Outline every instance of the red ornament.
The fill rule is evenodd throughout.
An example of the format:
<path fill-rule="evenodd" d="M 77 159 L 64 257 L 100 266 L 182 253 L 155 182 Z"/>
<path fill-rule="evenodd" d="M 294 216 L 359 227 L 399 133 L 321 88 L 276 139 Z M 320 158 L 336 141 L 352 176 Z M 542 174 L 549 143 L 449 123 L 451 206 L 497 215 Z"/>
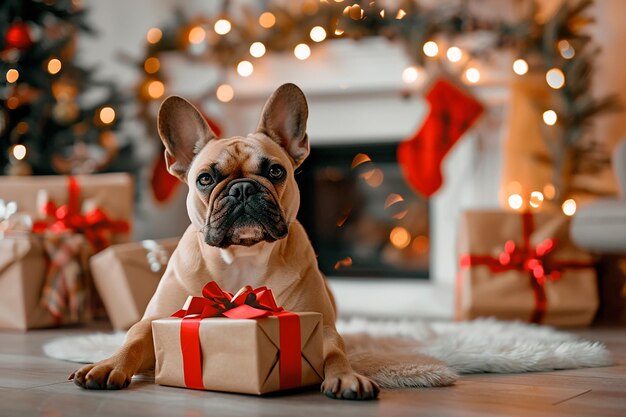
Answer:
<path fill-rule="evenodd" d="M 21 22 L 17 22 L 10 26 L 6 34 L 5 39 L 6 49 L 15 48 L 19 50 L 25 50 L 31 47 L 33 43 L 30 27 L 25 23 Z"/>
<path fill-rule="evenodd" d="M 442 186 L 441 162 L 453 146 L 472 125 L 483 111 L 483 106 L 473 97 L 467 94 L 451 83 L 444 80 L 437 80 L 426 96 L 426 100 L 430 103 L 430 111 L 423 123 L 414 135 L 399 145 L 397 155 L 398 162 L 409 185 L 416 191 L 426 197 L 433 195 Z"/>

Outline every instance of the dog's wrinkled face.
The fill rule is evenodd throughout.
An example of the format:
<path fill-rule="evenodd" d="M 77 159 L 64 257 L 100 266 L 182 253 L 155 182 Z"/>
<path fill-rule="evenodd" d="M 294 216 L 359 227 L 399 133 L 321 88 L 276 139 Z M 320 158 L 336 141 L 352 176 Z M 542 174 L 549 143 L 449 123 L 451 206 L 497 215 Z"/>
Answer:
<path fill-rule="evenodd" d="M 164 102 L 159 113 L 159 131 L 166 148 L 165 156 L 170 172 L 188 183 L 189 191 L 187 202 L 188 213 L 192 222 L 203 235 L 206 243 L 212 246 L 226 248 L 232 245 L 250 246 L 263 241 L 273 242 L 287 236 L 290 221 L 294 221 L 299 204 L 299 194 L 293 171 L 307 156 L 309 148 L 306 132 L 307 107 L 303 94 L 295 85 L 287 84 L 280 87 L 266 103 L 257 132 L 244 137 L 217 139 L 196 109 L 181 98 L 171 97 Z"/>

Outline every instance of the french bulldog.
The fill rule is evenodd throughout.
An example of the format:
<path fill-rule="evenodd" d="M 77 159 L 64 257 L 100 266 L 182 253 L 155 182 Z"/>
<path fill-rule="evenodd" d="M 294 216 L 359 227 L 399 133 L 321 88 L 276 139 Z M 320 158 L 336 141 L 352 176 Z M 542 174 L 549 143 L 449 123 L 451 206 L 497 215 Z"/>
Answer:
<path fill-rule="evenodd" d="M 304 229 L 296 219 L 301 197 L 293 174 L 306 158 L 310 150 L 306 129 L 308 108 L 304 93 L 294 84 L 285 84 L 278 88 L 266 102 L 256 132 L 243 136 L 217 138 L 196 108 L 184 99 L 176 96 L 169 97 L 161 105 L 158 116 L 158 130 L 165 147 L 165 158 L 169 172 L 187 184 L 189 188 L 186 204 L 191 223 L 173 254 L 142 319 L 129 330 L 124 344 L 112 357 L 97 363 L 84 366 L 70 376 L 78 386 L 89 389 L 120 389 L 128 386 L 133 375 L 154 368 L 155 362 L 151 325 L 152 320 L 169 316 L 183 305 L 188 295 L 200 295 L 205 284 L 213 279 L 224 289 L 233 293 L 245 285 L 270 287 L 273 291 L 278 304 L 291 311 L 313 311 L 323 314 L 324 380 L 320 389 L 326 396 L 338 399 L 373 400 L 380 394 L 378 385 L 353 369 L 347 357 L 344 342 L 334 326 L 336 316 L 334 299 L 318 266 L 314 251 Z"/>

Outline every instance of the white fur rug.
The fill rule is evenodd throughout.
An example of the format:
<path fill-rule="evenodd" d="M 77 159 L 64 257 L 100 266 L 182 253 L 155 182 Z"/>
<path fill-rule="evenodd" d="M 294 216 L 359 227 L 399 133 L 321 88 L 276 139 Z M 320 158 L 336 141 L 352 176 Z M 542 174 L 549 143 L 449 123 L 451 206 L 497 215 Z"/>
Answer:
<path fill-rule="evenodd" d="M 354 319 L 347 321 L 339 321 L 337 327 L 341 333 L 359 341 L 357 334 L 365 333 L 377 337 L 384 336 L 387 343 L 395 341 L 388 337 L 402 337 L 396 341 L 403 345 L 403 353 L 411 352 L 435 358 L 447 365 L 431 366 L 414 366 L 412 371 L 408 369 L 406 360 L 402 363 L 403 369 L 371 369 L 371 376 L 384 387 L 429 386 L 448 385 L 454 382 L 455 372 L 460 374 L 489 372 L 494 373 L 511 373 L 608 366 L 613 363 L 610 353 L 602 343 L 582 340 L 571 334 L 559 331 L 547 326 L 540 326 L 514 322 L 504 322 L 488 319 L 457 323 L 443 322 L 427 322 L 411 320 L 395 321 L 374 321 L 362 319 Z M 125 334 L 120 332 L 111 334 L 101 333 L 83 336 L 59 338 L 48 343 L 43 348 L 46 355 L 58 359 L 83 363 L 91 363 L 108 357 L 122 344 Z"/>

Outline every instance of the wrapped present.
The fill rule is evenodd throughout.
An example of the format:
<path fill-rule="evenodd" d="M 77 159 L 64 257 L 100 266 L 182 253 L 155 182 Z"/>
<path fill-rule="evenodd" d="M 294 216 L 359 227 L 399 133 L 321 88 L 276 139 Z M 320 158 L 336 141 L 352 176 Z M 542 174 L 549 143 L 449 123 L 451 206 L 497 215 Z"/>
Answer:
<path fill-rule="evenodd" d="M 579 249 L 569 240 L 568 219 L 560 213 L 519 213 L 499 211 L 471 211 L 464 214 L 459 237 L 460 267 L 457 282 L 456 313 L 457 319 L 470 319 L 490 316 L 506 320 L 519 320 L 563 326 L 589 325 L 598 307 L 598 294 L 595 269 L 590 254 Z"/>
<path fill-rule="evenodd" d="M 109 244 L 128 242 L 132 222 L 134 197 L 132 179 L 128 174 L 108 174 L 65 176 L 4 177 L 0 183 L 0 199 L 15 201 L 19 207 L 21 212 L 39 220 L 35 226 L 38 231 L 49 229 L 57 231 L 70 230 L 83 234 L 96 249 L 101 250 Z"/>
<path fill-rule="evenodd" d="M 148 303 L 155 291 L 166 267 L 169 258 L 178 244 L 179 238 L 174 238 L 155 241 L 154 240 L 114 245 L 93 256 L 90 260 L 91 272 L 98 292 L 103 302 L 110 320 L 114 328 L 120 330 L 126 330 L 140 320 Z"/>
<path fill-rule="evenodd" d="M 189 297 L 182 310 L 176 312 L 172 318 L 154 320 L 152 325 L 156 357 L 155 380 L 158 384 L 190 388 L 252 394 L 261 394 L 320 383 L 323 379 L 322 316 L 318 313 L 293 313 L 276 306 L 271 290 L 264 287 L 253 289 L 246 286 L 234 295 L 221 290 L 214 281 L 204 287 L 202 297 Z"/>

